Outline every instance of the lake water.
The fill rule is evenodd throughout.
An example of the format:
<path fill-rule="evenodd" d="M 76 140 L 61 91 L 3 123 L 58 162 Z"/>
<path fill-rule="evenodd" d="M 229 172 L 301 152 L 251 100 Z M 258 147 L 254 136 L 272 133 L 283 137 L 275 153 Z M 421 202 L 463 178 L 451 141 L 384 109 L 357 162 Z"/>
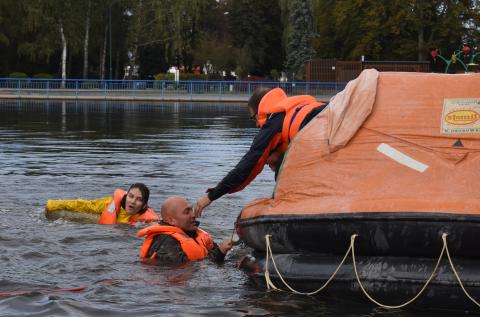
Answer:
<path fill-rule="evenodd" d="M 0 233 L 0 316 L 387 316 L 438 316 L 441 312 L 417 311 L 385 311 L 370 305 L 362 305 L 353 300 L 322 296 L 309 297 L 293 295 L 285 292 L 269 292 L 253 283 L 236 267 L 242 256 L 251 251 L 243 245 L 235 247 L 221 266 L 207 261 L 199 262 L 175 269 L 144 265 L 139 262 L 138 255 L 142 240 L 136 237 L 138 229 L 127 225 L 103 226 L 60 219 L 55 221 L 44 218 L 44 207 L 47 199 L 92 199 L 111 195 L 116 187 L 126 188 L 133 182 L 145 182 L 151 189 L 150 205 L 157 211 L 163 199 L 171 195 L 184 195 L 193 202 L 223 177 L 244 154 L 257 130 L 248 117 L 244 105 L 236 104 L 72 102 L 50 101 L 0 101 L 0 178 L 2 186 Z M 219 242 L 231 236 L 234 222 L 243 205 L 252 199 L 271 195 L 274 185 L 272 173 L 267 168 L 249 187 L 241 192 L 223 197 L 205 210 L 200 225 Z M 83 290 L 75 292 L 53 290 L 79 287 Z"/>

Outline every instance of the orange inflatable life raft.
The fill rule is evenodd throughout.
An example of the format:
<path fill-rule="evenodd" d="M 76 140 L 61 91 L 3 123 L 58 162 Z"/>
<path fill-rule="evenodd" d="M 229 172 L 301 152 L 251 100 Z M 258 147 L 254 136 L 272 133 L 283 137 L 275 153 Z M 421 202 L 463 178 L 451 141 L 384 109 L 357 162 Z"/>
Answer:
<path fill-rule="evenodd" d="M 480 301 L 480 249 L 477 244 L 480 234 L 480 74 L 451 74 L 379 72 L 365 69 L 357 79 L 348 83 L 345 89 L 334 97 L 326 108 L 296 135 L 287 152 L 279 173 L 272 198 L 258 199 L 247 204 L 242 211 L 237 224 L 237 233 L 255 252 L 256 269 L 248 270 L 253 277 L 263 280 L 263 273 L 269 269 L 271 279 L 281 279 L 271 265 L 266 266 L 266 236 L 269 235 L 269 246 L 284 278 L 299 284 L 315 286 L 328 279 L 344 255 L 355 235 L 355 251 L 361 276 L 371 294 L 400 300 L 416 293 L 427 279 L 446 243 L 467 289 Z M 438 274 L 430 283 L 428 300 L 464 308 L 472 306 L 472 302 L 465 296 L 447 261 L 442 261 L 438 268 Z M 333 288 L 340 292 L 360 290 L 351 262 L 342 267 Z"/>

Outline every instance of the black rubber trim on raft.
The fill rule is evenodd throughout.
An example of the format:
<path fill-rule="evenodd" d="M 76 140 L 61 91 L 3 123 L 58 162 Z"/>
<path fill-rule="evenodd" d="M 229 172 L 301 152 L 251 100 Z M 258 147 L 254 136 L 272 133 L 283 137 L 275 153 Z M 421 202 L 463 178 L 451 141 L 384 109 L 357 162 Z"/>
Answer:
<path fill-rule="evenodd" d="M 402 258 L 386 257 L 357 257 L 356 262 L 362 284 L 370 295 L 384 304 L 397 305 L 405 302 L 417 294 L 426 282 L 436 263 L 436 259 L 417 258 L 407 257 Z M 310 292 L 317 290 L 329 279 L 341 260 L 342 256 L 334 257 L 326 255 L 312 254 L 284 254 L 275 256 L 275 262 L 284 280 L 297 291 Z M 462 315 L 466 309 L 478 312 L 478 308 L 465 296 L 451 270 L 447 261 L 443 261 L 440 266 L 434 278 L 427 287 L 426 292 L 410 305 L 419 308 L 433 307 L 452 310 L 457 309 L 462 310 Z M 372 304 L 360 290 L 351 261 L 346 261 L 328 286 L 317 294 L 323 298 L 330 296 L 337 298 L 345 298 L 359 300 L 368 304 Z M 455 265 L 462 278 L 462 282 L 472 296 L 476 299 L 480 298 L 480 272 L 478 260 L 459 259 L 455 261 Z M 240 263 L 240 268 L 257 284 L 266 287 L 264 274 L 265 262 L 264 254 L 254 253 L 254 257 L 250 257 Z M 270 258 L 269 265 L 269 276 L 276 287 L 287 290 L 286 286 L 281 282 Z"/>
<path fill-rule="evenodd" d="M 237 232 L 240 238 L 249 246 L 256 250 L 265 251 L 265 235 L 271 235 L 271 245 L 274 253 L 290 253 L 307 252 L 331 254 L 344 254 L 350 242 L 350 238 L 353 234 L 357 234 L 356 245 L 356 251 L 360 255 L 431 257 L 438 256 L 443 244 L 441 236 L 446 232 L 449 247 L 454 257 L 480 258 L 480 250 L 477 245 L 480 240 L 480 215 L 461 215 L 442 213 L 406 213 L 367 213 L 361 214 L 293 215 L 263 216 L 237 222 Z"/>
<path fill-rule="evenodd" d="M 356 260 L 357 269 L 362 280 L 372 282 L 407 283 L 423 285 L 430 275 L 436 264 L 438 258 L 387 257 L 370 257 L 358 256 Z M 336 256 L 317 254 L 279 254 L 274 256 L 277 267 L 282 275 L 292 280 L 319 281 L 325 281 L 329 279 L 341 261 L 343 256 Z M 460 259 L 456 261 L 457 270 L 462 277 L 463 286 L 480 287 L 480 270 L 478 260 Z M 458 281 L 451 271 L 448 261 L 442 261 L 431 283 L 439 285 L 458 285 Z M 356 282 L 352 260 L 345 262 L 335 276 L 335 280 Z M 264 274 L 263 269 L 251 270 L 252 267 L 265 268 L 265 257 L 263 253 L 254 252 L 253 263 L 250 263 L 250 267 L 244 265 L 240 268 L 249 274 Z M 269 273 L 272 278 L 279 278 L 270 258 L 269 265 Z"/>
<path fill-rule="evenodd" d="M 302 222 L 309 221 L 314 221 L 321 222 L 361 220 L 382 221 L 390 221 L 394 220 L 409 221 L 421 221 L 444 222 L 469 222 L 480 223 L 480 215 L 466 214 L 454 214 L 446 212 L 410 212 L 405 211 L 401 212 L 367 212 L 343 213 L 321 214 L 299 214 L 261 216 L 245 219 L 238 219 L 237 224 L 243 226 L 256 225 L 262 223 Z"/>

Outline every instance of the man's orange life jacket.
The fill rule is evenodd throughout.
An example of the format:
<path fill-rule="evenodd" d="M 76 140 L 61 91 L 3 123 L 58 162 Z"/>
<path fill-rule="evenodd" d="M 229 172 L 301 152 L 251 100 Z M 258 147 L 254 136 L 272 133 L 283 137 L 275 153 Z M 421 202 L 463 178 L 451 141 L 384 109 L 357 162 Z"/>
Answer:
<path fill-rule="evenodd" d="M 149 251 L 154 237 L 160 234 L 170 236 L 178 241 L 183 251 L 190 261 L 194 261 L 201 260 L 207 257 L 209 251 L 212 250 L 214 245 L 213 240 L 210 235 L 201 229 L 197 229 L 195 238 L 188 236 L 183 230 L 176 226 L 164 225 L 154 225 L 143 229 L 138 232 L 138 236 L 141 237 L 146 236 L 140 252 L 140 258 L 148 258 Z"/>
<path fill-rule="evenodd" d="M 325 104 L 319 102 L 313 97 L 309 95 L 300 95 L 291 97 L 287 97 L 284 91 L 280 88 L 274 88 L 267 93 L 261 100 L 258 108 L 257 117 L 257 121 L 260 127 L 263 127 L 270 115 L 274 113 L 285 112 L 285 117 L 283 123 L 281 132 L 274 136 L 246 180 L 239 186 L 230 191 L 229 193 L 237 192 L 244 188 L 263 170 L 268 158 L 272 152 L 277 151 L 284 153 L 288 148 L 290 141 L 294 138 L 306 116 L 314 109 Z"/>
<path fill-rule="evenodd" d="M 99 224 L 116 224 L 117 222 L 118 213 L 120 212 L 121 206 L 122 201 L 127 192 L 121 189 L 116 189 L 113 195 L 112 200 L 103 211 L 98 221 Z M 129 220 L 129 224 L 133 224 L 137 222 L 143 222 L 150 223 L 148 222 L 160 221 L 158 216 L 150 207 L 146 211 L 140 214 L 135 214 L 131 216 Z"/>

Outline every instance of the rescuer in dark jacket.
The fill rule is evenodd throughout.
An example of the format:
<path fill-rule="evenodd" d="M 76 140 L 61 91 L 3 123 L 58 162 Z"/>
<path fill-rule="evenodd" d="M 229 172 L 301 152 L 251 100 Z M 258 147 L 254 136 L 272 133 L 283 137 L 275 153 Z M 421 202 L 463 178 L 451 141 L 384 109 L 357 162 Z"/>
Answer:
<path fill-rule="evenodd" d="M 213 188 L 207 190 L 207 194 L 198 199 L 195 208 L 195 216 L 200 216 L 202 212 L 210 203 L 226 194 L 242 190 L 262 171 L 265 164 L 269 165 L 277 174 L 285 152 L 290 142 L 298 131 L 302 128 L 313 118 L 325 108 L 326 104 L 316 101 L 314 97 L 306 95 L 302 96 L 296 96 L 288 98 L 283 90 L 279 88 L 270 89 L 265 87 L 258 87 L 248 101 L 248 111 L 251 119 L 255 121 L 260 130 L 255 137 L 248 151 L 231 171 Z"/>

